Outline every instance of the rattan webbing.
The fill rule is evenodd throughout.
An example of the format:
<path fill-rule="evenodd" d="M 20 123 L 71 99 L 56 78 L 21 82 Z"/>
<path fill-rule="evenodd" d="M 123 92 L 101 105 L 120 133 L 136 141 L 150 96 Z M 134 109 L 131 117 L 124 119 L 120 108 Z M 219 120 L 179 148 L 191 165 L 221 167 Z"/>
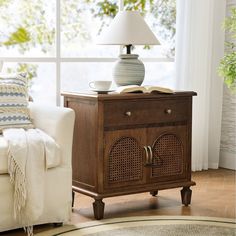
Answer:
<path fill-rule="evenodd" d="M 164 134 L 156 140 L 156 141 L 153 148 L 153 164 L 157 164 L 157 167 L 153 168 L 152 171 L 152 176 L 154 177 L 165 176 L 169 176 L 182 173 L 184 160 L 183 159 L 183 147 L 181 141 L 173 134 Z"/>
<path fill-rule="evenodd" d="M 137 180 L 142 179 L 143 167 L 142 159 L 143 151 L 140 146 L 138 142 L 134 138 L 128 137 L 123 137 L 116 141 L 116 142 L 111 149 L 109 156 L 109 169 L 108 180 L 110 183 L 115 182 L 119 182 Z"/>

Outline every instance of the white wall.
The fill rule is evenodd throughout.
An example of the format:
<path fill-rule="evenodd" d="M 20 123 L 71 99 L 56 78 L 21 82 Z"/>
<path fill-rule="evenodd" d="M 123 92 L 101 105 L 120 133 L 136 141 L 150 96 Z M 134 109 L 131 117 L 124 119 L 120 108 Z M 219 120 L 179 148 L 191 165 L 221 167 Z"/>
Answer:
<path fill-rule="evenodd" d="M 220 156 L 220 167 L 232 169 L 236 170 L 236 95 L 232 95 L 225 85 L 224 87 L 223 96 L 222 118 L 221 135 Z M 229 9 L 232 5 L 236 7 L 236 0 L 227 0 L 227 10 L 226 15 L 229 14 Z M 226 36 L 226 41 L 227 39 L 227 34 Z"/>

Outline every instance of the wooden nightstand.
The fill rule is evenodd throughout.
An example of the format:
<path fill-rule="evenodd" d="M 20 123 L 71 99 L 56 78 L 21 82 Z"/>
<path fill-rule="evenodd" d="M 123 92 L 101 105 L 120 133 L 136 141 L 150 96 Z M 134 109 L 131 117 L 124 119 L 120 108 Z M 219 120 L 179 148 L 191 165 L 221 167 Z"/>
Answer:
<path fill-rule="evenodd" d="M 94 215 L 96 219 L 102 219 L 104 214 L 104 207 L 103 198 L 128 194 L 144 192 L 149 192 L 154 196 L 163 189 L 183 187 L 181 191 L 182 202 L 186 207 L 191 201 L 191 193 L 190 186 L 196 185 L 191 179 L 191 136 L 192 114 L 192 96 L 197 94 L 194 92 L 177 92 L 174 94 L 111 94 L 101 94 L 63 93 L 65 107 L 73 108 L 76 114 L 73 147 L 73 190 L 92 197 L 96 200 L 93 204 L 94 210 Z"/>

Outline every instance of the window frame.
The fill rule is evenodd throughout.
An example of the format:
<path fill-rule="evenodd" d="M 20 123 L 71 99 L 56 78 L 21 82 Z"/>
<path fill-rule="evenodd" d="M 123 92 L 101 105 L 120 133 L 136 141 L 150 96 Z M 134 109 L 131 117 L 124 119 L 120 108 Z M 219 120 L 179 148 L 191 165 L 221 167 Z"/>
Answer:
<path fill-rule="evenodd" d="M 55 43 L 56 49 L 56 53 L 55 57 L 31 57 L 25 56 L 27 57 L 0 57 L 0 62 L 2 61 L 7 63 L 8 62 L 17 63 L 21 62 L 22 63 L 55 63 L 56 70 L 55 75 L 56 73 L 56 89 L 55 93 L 56 99 L 56 106 L 60 106 L 64 104 L 61 104 L 61 64 L 63 63 L 78 62 L 82 63 L 85 62 L 114 62 L 118 59 L 115 56 L 114 58 L 110 57 L 100 57 L 102 58 L 96 57 L 61 57 L 61 24 L 60 26 L 61 18 L 61 0 L 56 0 L 56 39 Z M 174 62 L 174 58 L 160 57 L 144 58 L 140 57 L 140 59 L 144 62 Z M 119 11 L 123 10 L 124 8 L 124 0 L 120 0 L 118 1 L 119 7 Z M 118 57 L 119 52 L 117 52 L 117 57 Z M 121 46 L 120 48 L 120 53 L 121 51 Z"/>

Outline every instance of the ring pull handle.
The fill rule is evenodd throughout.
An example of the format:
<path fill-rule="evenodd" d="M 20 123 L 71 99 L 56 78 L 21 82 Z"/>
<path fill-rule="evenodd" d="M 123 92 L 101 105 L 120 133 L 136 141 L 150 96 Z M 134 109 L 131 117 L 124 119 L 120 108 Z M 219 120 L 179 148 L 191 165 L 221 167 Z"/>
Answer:
<path fill-rule="evenodd" d="M 144 164 L 149 165 L 149 157 L 148 150 L 147 146 L 144 146 L 144 148 L 146 156 L 146 163 Z"/>
<path fill-rule="evenodd" d="M 130 117 L 132 115 L 131 111 L 126 111 L 125 114 L 126 116 Z"/>
<path fill-rule="evenodd" d="M 149 146 L 147 146 L 148 149 L 150 153 L 150 160 L 149 164 L 152 164 L 153 160 L 153 155 L 152 148 Z"/>
<path fill-rule="evenodd" d="M 170 114 L 172 113 L 172 110 L 168 108 L 168 109 L 165 110 L 165 113 Z"/>

